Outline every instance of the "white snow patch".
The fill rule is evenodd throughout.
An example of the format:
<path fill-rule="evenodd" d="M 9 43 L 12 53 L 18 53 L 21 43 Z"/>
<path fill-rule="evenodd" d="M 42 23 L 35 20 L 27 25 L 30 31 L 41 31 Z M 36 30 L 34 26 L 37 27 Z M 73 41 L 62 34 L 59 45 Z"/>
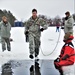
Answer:
<path fill-rule="evenodd" d="M 1 63 L 5 62 L 9 60 L 14 60 L 12 59 L 16 60 L 20 59 L 18 60 L 29 59 L 29 43 L 26 43 L 25 41 L 24 28 L 22 27 L 14 27 L 13 29 L 12 27 L 11 33 L 11 37 L 13 40 L 13 42 L 11 42 L 11 52 L 5 51 L 6 52 L 2 52 L 1 45 L 0 43 L 0 63 Z M 48 29 L 43 32 L 42 31 L 41 42 L 41 47 L 39 57 L 39 59 L 55 59 L 60 53 L 60 51 L 64 43 L 63 42 L 64 31 L 62 30 L 61 29 L 61 33 L 59 41 L 58 41 L 59 33 L 58 31 L 56 34 L 55 30 L 56 32 L 55 28 L 56 29 L 55 27 L 49 27 Z M 55 50 L 52 54 L 48 56 L 44 56 L 41 51 L 42 48 L 43 53 L 46 55 L 51 53 L 54 49 L 57 43 L 58 42 L 58 45 Z M 75 26 L 74 28 L 74 37 L 75 35 Z M 75 43 L 75 39 L 74 38 L 73 43 Z"/>

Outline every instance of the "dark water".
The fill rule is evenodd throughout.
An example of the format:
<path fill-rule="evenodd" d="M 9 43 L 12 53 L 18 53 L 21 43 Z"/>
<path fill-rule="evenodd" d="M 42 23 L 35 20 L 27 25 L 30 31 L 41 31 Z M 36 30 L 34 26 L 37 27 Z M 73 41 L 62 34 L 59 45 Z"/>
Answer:
<path fill-rule="evenodd" d="M 35 61 L 33 60 L 12 60 L 10 61 L 9 61 L 6 63 L 2 65 L 2 68 L 1 75 L 59 75 L 59 72 L 54 68 L 53 61 L 51 60 L 41 60 L 33 62 Z"/>

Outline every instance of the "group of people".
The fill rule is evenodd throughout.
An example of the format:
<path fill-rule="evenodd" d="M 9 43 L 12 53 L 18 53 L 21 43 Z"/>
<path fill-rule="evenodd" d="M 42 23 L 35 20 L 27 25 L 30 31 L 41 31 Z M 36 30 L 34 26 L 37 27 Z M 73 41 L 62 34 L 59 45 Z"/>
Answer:
<path fill-rule="evenodd" d="M 44 19 L 37 17 L 37 10 L 35 9 L 32 10 L 32 15 L 29 20 L 25 23 L 25 32 L 24 32 L 26 37 L 27 37 L 28 40 L 26 41 L 29 41 L 29 46 L 30 54 L 29 56 L 32 60 L 35 56 L 36 58 L 39 54 L 39 49 L 41 42 L 40 43 L 41 32 L 42 32 L 48 28 L 47 23 Z M 2 47 L 2 49 L 3 53 L 6 49 L 6 47 L 8 51 L 11 51 L 11 46 L 10 41 L 12 41 L 12 39 L 10 39 L 11 33 L 10 34 L 11 28 L 11 24 L 9 22 L 7 17 L 5 15 L 4 17 L 3 15 L 2 20 L 0 23 L 0 35 Z M 41 25 L 42 28 L 40 28 Z"/>
<path fill-rule="evenodd" d="M 74 40 L 73 31 L 73 25 L 74 21 L 72 16 L 71 16 L 69 11 L 68 11 L 64 14 L 66 15 L 64 23 L 64 35 L 65 33 L 64 38 L 63 40 L 65 44 L 64 45 L 61 50 L 59 57 L 56 59 L 54 61 L 55 68 L 59 70 L 60 74 L 61 75 L 74 75 L 74 65 L 73 67 L 75 60 L 75 55 L 74 46 L 72 42 L 73 38 Z M 28 38 L 29 35 L 29 44 L 30 54 L 29 56 L 32 60 L 35 56 L 36 58 L 39 54 L 39 49 L 41 42 L 40 43 L 41 32 L 42 32 L 48 28 L 47 23 L 46 21 L 38 17 L 37 16 L 37 11 L 38 10 L 34 9 L 32 11 L 32 17 L 30 17 L 30 19 L 26 22 L 25 29 L 25 36 L 26 34 Z M 59 23 L 57 26 L 58 29 L 59 25 Z M 39 27 L 42 26 L 42 28 Z"/>
<path fill-rule="evenodd" d="M 74 70 L 75 56 L 74 46 L 72 42 L 73 38 L 74 40 L 73 31 L 73 25 L 74 21 L 72 15 L 71 17 L 70 12 L 66 12 L 65 15 L 66 15 L 64 23 L 64 34 L 65 32 L 64 39 L 63 40 L 65 44 L 63 46 L 60 53 L 59 57 L 54 60 L 54 62 L 55 68 L 59 70 L 60 74 L 61 75 L 75 75 Z"/>
<path fill-rule="evenodd" d="M 58 69 L 60 73 L 60 75 L 67 75 L 67 72 L 63 72 L 63 69 L 65 65 L 66 67 L 70 65 L 73 65 L 75 61 L 74 62 L 75 58 L 75 55 L 74 46 L 72 42 L 73 38 L 74 40 L 73 33 L 73 18 L 70 14 L 70 12 L 66 12 L 65 15 L 66 15 L 64 23 L 64 34 L 65 32 L 64 40 L 63 40 L 65 44 L 64 45 L 61 50 L 61 52 L 58 58 L 54 60 L 54 64 L 56 69 Z M 37 10 L 35 9 L 32 10 L 32 15 L 29 19 L 25 24 L 25 32 L 24 32 L 26 37 L 28 38 L 26 38 L 29 43 L 29 47 L 30 53 L 29 57 L 32 59 L 35 57 L 38 57 L 39 53 L 39 48 L 41 43 L 40 39 L 41 35 L 41 31 L 42 32 L 48 28 L 47 22 L 43 19 L 38 17 L 37 14 Z M 2 21 L 0 23 L 0 32 L 2 47 L 2 51 L 5 51 L 6 49 L 6 43 L 7 45 L 7 50 L 10 51 L 11 51 L 10 39 L 11 33 L 10 35 L 11 26 L 9 22 L 8 21 L 7 17 L 3 16 L 2 19 Z M 72 75 L 74 74 L 70 74 L 68 75 Z M 66 71 L 69 69 L 65 70 Z"/>

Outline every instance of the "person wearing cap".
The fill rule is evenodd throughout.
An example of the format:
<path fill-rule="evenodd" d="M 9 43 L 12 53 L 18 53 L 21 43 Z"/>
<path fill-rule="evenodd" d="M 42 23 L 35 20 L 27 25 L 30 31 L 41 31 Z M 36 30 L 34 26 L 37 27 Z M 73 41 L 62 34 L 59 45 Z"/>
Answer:
<path fill-rule="evenodd" d="M 25 33 L 24 31 L 25 35 L 28 35 L 29 39 L 29 47 L 30 53 L 29 58 L 33 59 L 34 57 L 37 58 L 39 54 L 39 49 L 41 42 L 40 44 L 41 40 L 40 42 L 41 32 L 42 32 L 48 28 L 47 22 L 43 19 L 38 17 L 37 13 L 37 9 L 32 9 L 32 15 L 27 21 L 25 25 Z"/>
<path fill-rule="evenodd" d="M 72 36 L 73 34 L 73 28 L 74 20 L 72 16 L 71 16 L 69 11 L 68 11 L 65 13 L 66 17 L 65 17 L 64 30 L 65 34 L 69 32 Z"/>
<path fill-rule="evenodd" d="M 0 25 L 1 37 L 2 49 L 2 51 L 5 51 L 6 49 L 6 43 L 7 45 L 7 50 L 10 51 L 11 50 L 10 41 L 10 37 L 11 33 L 10 35 L 11 26 L 9 22 L 8 21 L 7 17 L 5 16 L 3 16 L 2 19 L 1 23 L 0 21 Z"/>
<path fill-rule="evenodd" d="M 72 42 L 72 41 L 74 37 L 69 33 L 66 33 L 64 37 L 64 40 L 63 40 L 65 43 L 61 50 L 59 57 L 56 59 L 54 61 L 55 68 L 59 70 L 60 74 L 60 75 L 74 75 L 74 70 L 75 56 L 74 46 Z M 68 73 L 69 73 L 70 74 L 68 74 Z"/>

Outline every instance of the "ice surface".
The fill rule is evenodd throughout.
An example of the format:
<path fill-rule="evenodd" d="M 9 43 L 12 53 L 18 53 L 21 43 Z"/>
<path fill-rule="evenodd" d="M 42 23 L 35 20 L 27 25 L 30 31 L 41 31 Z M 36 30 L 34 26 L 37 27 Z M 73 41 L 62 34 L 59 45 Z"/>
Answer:
<path fill-rule="evenodd" d="M 25 41 L 24 28 L 22 27 L 13 27 L 11 31 L 11 37 L 13 40 L 13 42 L 11 42 L 11 52 L 7 52 L 9 51 L 2 52 L 1 45 L 0 43 L 0 63 L 2 63 L 2 64 L 7 61 L 10 60 L 15 59 L 13 60 L 18 60 L 19 59 L 20 60 L 29 59 L 29 43 L 26 43 Z M 64 31 L 62 29 L 60 33 L 60 38 L 58 41 L 59 34 L 59 32 L 55 32 L 56 30 L 56 28 L 54 27 L 49 27 L 48 29 L 43 32 L 42 31 L 41 40 L 41 46 L 40 50 L 39 59 L 55 59 L 60 53 L 60 51 L 64 43 L 63 42 Z M 42 50 L 45 55 L 51 54 L 48 56 L 44 56 L 41 51 Z M 75 35 L 75 26 L 74 28 L 74 37 Z M 58 44 L 56 48 L 55 50 L 55 47 L 57 43 L 58 42 Z M 75 43 L 75 38 L 73 41 L 74 45 Z"/>

